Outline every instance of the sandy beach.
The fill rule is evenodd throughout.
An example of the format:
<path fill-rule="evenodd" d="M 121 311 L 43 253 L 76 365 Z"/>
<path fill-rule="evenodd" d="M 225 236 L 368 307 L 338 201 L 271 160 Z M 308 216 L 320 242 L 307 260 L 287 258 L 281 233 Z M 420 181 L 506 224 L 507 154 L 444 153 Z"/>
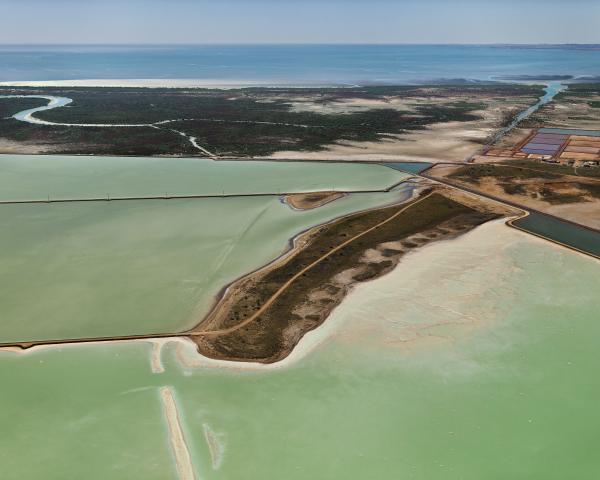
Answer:
<path fill-rule="evenodd" d="M 220 89 L 224 90 L 233 89 L 259 87 L 268 88 L 286 87 L 291 88 L 311 88 L 341 86 L 332 84 L 298 84 L 286 82 L 266 82 L 263 80 L 224 80 L 214 79 L 210 80 L 194 79 L 158 79 L 91 79 L 57 80 L 31 81 L 16 81 L 0 82 L 0 87 L 96 87 L 125 88 L 187 88 Z"/>

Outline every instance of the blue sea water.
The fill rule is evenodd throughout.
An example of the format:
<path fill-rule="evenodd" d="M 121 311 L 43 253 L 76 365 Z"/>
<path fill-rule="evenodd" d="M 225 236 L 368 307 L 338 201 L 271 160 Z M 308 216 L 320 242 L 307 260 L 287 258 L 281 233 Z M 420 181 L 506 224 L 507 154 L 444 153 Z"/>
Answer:
<path fill-rule="evenodd" d="M 600 76 L 600 49 L 564 47 L 558 48 L 519 48 L 507 46 L 360 45 L 190 45 L 186 46 L 0 46 L 0 81 L 95 79 L 177 79 L 198 79 L 212 81 L 250 81 L 268 84 L 400 84 L 452 79 L 487 80 L 501 76 L 520 75 L 553 75 Z"/>

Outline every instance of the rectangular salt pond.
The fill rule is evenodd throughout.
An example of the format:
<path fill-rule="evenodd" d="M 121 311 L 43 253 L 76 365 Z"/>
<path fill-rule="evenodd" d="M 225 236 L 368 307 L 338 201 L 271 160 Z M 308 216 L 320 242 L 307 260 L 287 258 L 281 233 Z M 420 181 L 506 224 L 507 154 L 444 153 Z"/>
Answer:
<path fill-rule="evenodd" d="M 563 135 L 578 135 L 587 136 L 600 137 L 600 131 L 591 130 L 575 129 L 548 128 L 540 128 L 537 133 L 543 133 Z"/>
<path fill-rule="evenodd" d="M 539 213 L 532 212 L 527 216 L 513 221 L 513 225 L 524 229 L 538 235 L 569 246 L 600 258 L 600 233 L 588 228 L 581 226 L 550 216 Z"/>
<path fill-rule="evenodd" d="M 95 202 L 91 203 L 0 205 L 0 267 L 2 274 L 0 285 L 0 342 L 10 342 L 180 332 L 198 323 L 211 307 L 219 291 L 231 281 L 268 263 L 286 250 L 290 238 L 311 227 L 349 213 L 408 198 L 413 190 L 408 185 L 390 193 L 352 194 L 314 210 L 295 211 L 275 196 L 267 197 L 172 200 L 137 200 L 125 202 Z"/>
<path fill-rule="evenodd" d="M 552 151 L 556 151 L 560 148 L 560 144 L 550 144 L 534 143 L 530 143 L 526 145 L 526 146 L 523 150 L 531 149 L 535 149 Z"/>
<path fill-rule="evenodd" d="M 117 157 L 40 155 L 0 155 L 0 201 L 13 200 L 33 200 L 83 198 L 103 198 L 159 196 L 204 195 L 307 192 L 324 190 L 355 191 L 383 190 L 405 179 L 410 175 L 377 164 L 339 163 L 322 162 L 218 161 L 195 158 Z"/>

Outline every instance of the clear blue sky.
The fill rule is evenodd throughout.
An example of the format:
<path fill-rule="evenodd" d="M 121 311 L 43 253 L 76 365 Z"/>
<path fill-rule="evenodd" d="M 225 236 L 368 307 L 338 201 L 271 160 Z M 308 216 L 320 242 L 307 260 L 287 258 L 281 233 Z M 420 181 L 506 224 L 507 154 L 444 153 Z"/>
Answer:
<path fill-rule="evenodd" d="M 351 43 L 600 43 L 600 0 L 263 0 L 0 0 L 0 43 Z"/>

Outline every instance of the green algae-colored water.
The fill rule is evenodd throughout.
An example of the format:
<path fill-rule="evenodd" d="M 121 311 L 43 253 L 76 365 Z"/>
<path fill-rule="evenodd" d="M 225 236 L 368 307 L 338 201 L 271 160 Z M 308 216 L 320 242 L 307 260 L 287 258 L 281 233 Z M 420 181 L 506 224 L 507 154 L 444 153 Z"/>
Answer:
<path fill-rule="evenodd" d="M 286 250 L 290 238 L 315 225 L 358 210 L 377 206 L 410 197 L 411 187 L 402 186 L 390 193 L 370 193 L 352 194 L 319 208 L 307 211 L 296 211 L 281 202 L 277 196 L 242 198 L 148 200 L 144 201 L 5 205 L 0 206 L 0 268 L 2 275 L 0 294 L 0 342 L 7 342 L 173 332 L 178 332 L 192 327 L 208 312 L 220 290 L 234 279 L 266 264 Z"/>
<path fill-rule="evenodd" d="M 25 355 L 0 353 L 0 375 L 3 385 L 0 401 L 0 418 L 3 434 L 0 439 L 0 462 L 2 479 L 129 479 L 177 479 L 166 440 L 167 428 L 163 418 L 155 379 L 151 375 L 146 349 L 130 344 L 47 350 Z"/>
<path fill-rule="evenodd" d="M 175 476 L 158 395 L 161 385 L 174 388 L 197 479 L 326 479 L 405 478 L 443 480 L 595 478 L 600 466 L 595 452 L 600 430 L 597 340 L 600 336 L 599 303 L 594 287 L 600 279 L 600 263 L 510 229 L 497 222 L 482 227 L 456 241 L 436 243 L 406 257 L 391 275 L 360 285 L 321 328 L 311 334 L 282 366 L 244 369 L 238 365 L 220 367 L 172 343 L 163 348 L 164 373 L 150 373 L 151 346 L 145 343 L 68 347 L 21 355 L 0 351 L 0 382 L 8 387 L 0 398 L 3 433 L 0 444 L 4 479 L 69 478 L 161 479 Z M 207 428 L 212 432 L 214 467 L 204 433 Z M 200 364 L 184 366 L 182 359 Z"/>
<path fill-rule="evenodd" d="M 390 168 L 410 173 L 419 174 L 431 167 L 434 164 L 426 162 L 386 162 L 382 164 Z"/>
<path fill-rule="evenodd" d="M 406 174 L 383 166 L 351 163 L 246 161 L 219 161 L 191 158 L 118 157 L 36 155 L 0 155 L 0 200 L 34 200 L 80 198 L 105 198 L 151 196 L 206 195 L 303 192 L 335 189 L 343 191 L 383 190 L 407 178 Z"/>
<path fill-rule="evenodd" d="M 527 216 L 513 221 L 514 225 L 533 232 L 542 236 L 573 247 L 581 251 L 590 253 L 600 259 L 600 233 L 582 226 L 578 226 L 558 218 L 533 212 Z"/>

